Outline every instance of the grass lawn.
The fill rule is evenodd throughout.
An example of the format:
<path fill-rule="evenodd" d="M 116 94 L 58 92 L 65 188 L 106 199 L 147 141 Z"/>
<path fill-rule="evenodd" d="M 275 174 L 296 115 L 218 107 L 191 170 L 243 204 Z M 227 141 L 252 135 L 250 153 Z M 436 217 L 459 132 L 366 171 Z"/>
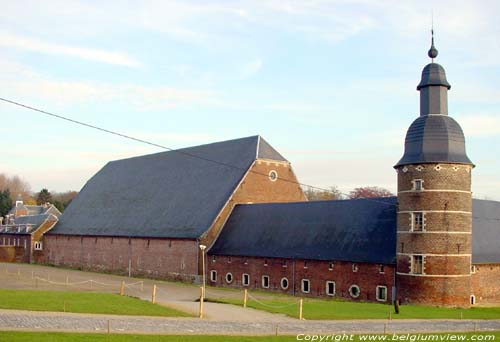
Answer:
<path fill-rule="evenodd" d="M 219 342 L 223 341 L 234 342 L 238 342 L 269 341 L 274 342 L 297 341 L 296 336 L 202 336 L 193 336 L 185 335 L 181 336 L 169 335 L 148 335 L 102 334 L 64 333 L 32 332 L 0 332 L 0 342 L 9 341 L 17 342 L 40 341 L 57 342 L 61 341 L 66 342 L 84 342 L 88 341 L 121 342 L 137 341 L 146 342 Z M 464 340 L 470 339 L 470 336 L 487 335 L 494 336 L 497 341 L 500 339 L 500 332 L 484 332 L 480 333 L 459 333 L 455 335 L 465 336 Z M 359 342 L 359 337 L 355 335 L 352 341 Z M 478 338 L 479 341 L 494 341 L 491 339 L 487 340 Z M 449 335 L 446 333 L 442 334 L 432 334 L 435 335 Z M 391 334 L 387 340 L 390 341 Z"/>
<path fill-rule="evenodd" d="M 411 305 L 402 305 L 400 308 L 400 314 L 395 314 L 394 309 L 391 305 L 333 300 L 308 299 L 306 298 L 303 305 L 303 318 L 313 320 L 336 320 L 359 319 L 387 319 L 390 311 L 393 319 L 479 319 L 500 319 L 500 307 L 482 308 L 477 307 L 469 309 L 456 309 Z M 298 319 L 299 311 L 298 298 L 280 295 L 269 299 L 259 299 L 259 302 L 249 298 L 246 306 L 249 307 L 275 313 L 281 313 Z M 225 298 L 207 298 L 208 301 L 239 305 L 243 305 L 243 299 Z"/>
<path fill-rule="evenodd" d="M 190 316 L 189 314 L 132 297 L 120 296 L 117 294 L 81 292 L 57 291 L 19 290 L 10 290 L 0 289 L 0 308 L 7 309 L 64 312 L 105 314 L 128 315 L 157 316 Z"/>

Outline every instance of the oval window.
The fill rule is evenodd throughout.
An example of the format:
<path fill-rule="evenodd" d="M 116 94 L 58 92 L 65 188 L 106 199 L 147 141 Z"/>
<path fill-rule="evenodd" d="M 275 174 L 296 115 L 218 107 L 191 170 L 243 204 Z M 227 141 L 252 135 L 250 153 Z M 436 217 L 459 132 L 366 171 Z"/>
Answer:
<path fill-rule="evenodd" d="M 227 273 L 226 276 L 226 282 L 228 283 L 232 283 L 233 279 L 233 277 L 231 273 Z"/>
<path fill-rule="evenodd" d="M 351 296 L 351 297 L 355 298 L 359 297 L 360 294 L 360 290 L 359 286 L 355 285 L 351 285 L 351 287 L 349 289 L 349 293 Z"/>
<path fill-rule="evenodd" d="M 284 290 L 288 289 L 289 285 L 289 282 L 287 278 L 282 278 L 281 281 L 281 288 Z"/>

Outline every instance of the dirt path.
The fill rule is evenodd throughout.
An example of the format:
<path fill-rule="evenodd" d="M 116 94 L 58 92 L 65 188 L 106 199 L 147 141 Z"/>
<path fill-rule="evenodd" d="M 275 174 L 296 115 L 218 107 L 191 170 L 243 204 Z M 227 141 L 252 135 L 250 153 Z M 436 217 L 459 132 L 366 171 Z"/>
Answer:
<path fill-rule="evenodd" d="M 197 315 L 199 311 L 199 302 L 196 302 L 200 294 L 199 286 L 194 285 L 137 278 L 131 278 L 113 275 L 64 269 L 37 265 L 0 263 L 0 288 L 21 289 L 65 290 L 78 291 L 93 291 L 119 293 L 122 280 L 126 283 L 125 293 L 145 300 L 151 300 L 153 283 L 157 286 L 156 299 L 157 303 L 162 304 Z M 262 311 L 225 304 L 211 303 L 205 303 L 204 309 L 205 319 L 221 321 L 258 322 L 296 321 L 297 320 L 280 314 L 274 314 Z M 232 291 L 209 288 L 206 295 L 233 298 L 241 298 L 243 291 Z"/>

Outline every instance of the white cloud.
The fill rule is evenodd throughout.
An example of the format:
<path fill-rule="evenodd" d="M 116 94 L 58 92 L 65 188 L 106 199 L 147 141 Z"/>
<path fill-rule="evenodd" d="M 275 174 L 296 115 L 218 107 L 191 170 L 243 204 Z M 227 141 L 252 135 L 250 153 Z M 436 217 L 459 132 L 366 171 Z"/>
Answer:
<path fill-rule="evenodd" d="M 0 45 L 5 47 L 37 52 L 54 55 L 60 55 L 79 58 L 80 59 L 95 61 L 104 63 L 124 66 L 129 67 L 139 67 L 140 63 L 129 56 L 127 54 L 96 49 L 70 46 L 41 41 L 33 38 L 25 37 L 4 32 L 0 32 Z"/>

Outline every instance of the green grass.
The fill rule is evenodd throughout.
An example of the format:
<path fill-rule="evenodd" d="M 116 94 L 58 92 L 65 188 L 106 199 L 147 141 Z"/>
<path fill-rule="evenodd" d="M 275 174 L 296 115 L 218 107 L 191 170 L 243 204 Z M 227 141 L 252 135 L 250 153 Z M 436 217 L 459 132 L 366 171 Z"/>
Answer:
<path fill-rule="evenodd" d="M 232 342 L 240 342 L 267 341 L 274 342 L 297 341 L 296 336 L 206 336 L 202 335 L 198 336 L 182 335 L 152 335 L 98 334 L 70 333 L 29 332 L 0 332 L 0 342 L 8 341 L 19 342 L 37 341 L 60 342 L 88 342 L 86 341 L 121 342 L 137 341 L 144 342 Z M 466 336 L 469 340 L 472 335 L 476 336 L 481 335 L 493 335 L 497 341 L 500 339 L 500 332 L 484 332 L 480 333 L 457 333 L 454 335 Z M 359 339 L 357 335 L 351 341 L 357 342 Z M 433 334 L 434 335 L 447 335 L 447 333 Z"/>
<path fill-rule="evenodd" d="M 169 308 L 131 297 L 123 296 L 116 294 L 85 292 L 51 291 L 23 290 L 10 290 L 0 289 L 0 308 L 7 309 L 64 312 L 105 314 L 128 315 L 155 316 L 163 316 L 167 317 L 176 316 L 189 316 L 188 314 Z"/>
<path fill-rule="evenodd" d="M 500 319 L 500 307 L 461 309 L 430 307 L 431 306 L 404 305 L 400 307 L 400 314 L 395 314 L 394 309 L 391 305 L 333 300 L 304 299 L 303 310 L 303 318 L 313 320 L 337 320 L 360 319 L 388 319 L 390 311 L 392 319 Z M 299 314 L 298 298 L 287 296 L 279 296 L 268 299 L 258 299 L 263 305 L 250 298 L 247 303 L 247 307 L 274 313 L 280 313 L 292 317 L 298 318 Z M 208 301 L 238 305 L 243 305 L 243 299 L 225 298 L 207 298 Z"/>

